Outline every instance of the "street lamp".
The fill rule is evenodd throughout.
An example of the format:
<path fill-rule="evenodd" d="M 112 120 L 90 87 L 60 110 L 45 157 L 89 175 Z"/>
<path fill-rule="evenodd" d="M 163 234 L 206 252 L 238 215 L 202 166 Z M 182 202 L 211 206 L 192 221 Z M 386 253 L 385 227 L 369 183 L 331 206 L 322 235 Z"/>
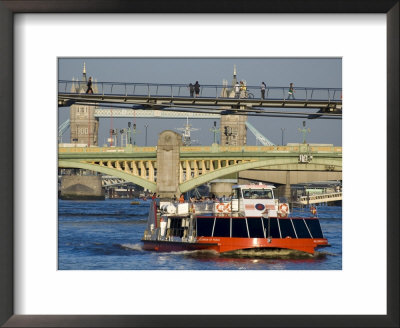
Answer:
<path fill-rule="evenodd" d="M 281 128 L 282 134 L 282 142 L 281 143 L 283 147 L 284 141 L 284 134 L 285 128 Z"/>
<path fill-rule="evenodd" d="M 147 124 L 144 125 L 145 129 L 145 146 L 147 146 L 147 129 L 149 125 Z"/>
<path fill-rule="evenodd" d="M 127 137 L 127 144 L 131 145 L 132 144 L 131 133 L 131 122 L 128 122 Z"/>
<path fill-rule="evenodd" d="M 125 133 L 124 129 L 120 129 L 120 147 L 123 147 L 123 143 L 124 131 Z"/>
<path fill-rule="evenodd" d="M 217 128 L 216 125 L 216 121 L 214 121 L 214 125 L 211 129 L 210 127 L 210 131 L 214 133 L 214 144 L 217 144 L 217 135 L 218 135 L 220 131 L 221 130 Z"/>
<path fill-rule="evenodd" d="M 303 144 L 306 144 L 306 134 L 311 132 L 310 128 L 306 129 L 306 123 L 307 122 L 303 121 L 303 129 L 298 128 L 300 129 L 298 129 L 300 133 L 301 132 L 303 135 Z"/>
<path fill-rule="evenodd" d="M 136 145 L 136 132 L 137 134 L 136 127 L 136 123 L 133 124 L 132 135 L 133 141 L 133 145 Z"/>

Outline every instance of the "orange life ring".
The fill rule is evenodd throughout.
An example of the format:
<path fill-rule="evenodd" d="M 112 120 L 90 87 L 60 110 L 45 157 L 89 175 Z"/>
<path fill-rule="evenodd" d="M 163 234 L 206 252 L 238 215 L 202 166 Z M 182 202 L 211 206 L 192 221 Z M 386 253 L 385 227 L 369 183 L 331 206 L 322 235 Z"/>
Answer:
<path fill-rule="evenodd" d="M 218 212 L 223 212 L 225 208 L 225 205 L 222 203 L 218 203 L 220 204 L 217 204 L 216 208 Z"/>
<path fill-rule="evenodd" d="M 229 212 L 230 207 L 230 203 L 224 204 L 225 203 L 220 203 L 216 205 L 216 207 L 217 211 L 221 213 L 228 210 Z"/>
<path fill-rule="evenodd" d="M 282 217 L 286 217 L 289 209 L 288 205 L 285 203 L 283 203 L 279 205 L 279 212 L 280 212 Z"/>

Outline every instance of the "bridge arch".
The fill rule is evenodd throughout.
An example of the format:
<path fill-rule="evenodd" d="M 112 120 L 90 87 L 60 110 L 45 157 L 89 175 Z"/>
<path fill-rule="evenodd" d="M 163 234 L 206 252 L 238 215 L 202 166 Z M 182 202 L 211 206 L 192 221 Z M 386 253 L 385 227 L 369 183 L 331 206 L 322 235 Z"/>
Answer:
<path fill-rule="evenodd" d="M 335 160 L 323 158 L 314 158 L 311 163 L 307 164 L 302 163 L 298 163 L 298 158 L 272 158 L 256 161 L 247 162 L 226 167 L 204 174 L 184 182 L 179 185 L 180 192 L 184 193 L 194 188 L 203 184 L 230 174 L 246 170 L 264 167 L 271 167 L 284 169 L 289 165 L 293 166 L 294 165 L 298 167 L 298 170 L 307 170 L 307 165 L 311 165 L 324 167 L 328 166 L 332 169 L 342 170 L 342 163 L 341 158 L 335 159 Z"/>
<path fill-rule="evenodd" d="M 121 178 L 128 182 L 131 182 L 151 191 L 152 192 L 156 192 L 156 183 L 147 180 L 133 175 L 116 169 L 98 165 L 79 162 L 80 161 L 69 161 L 61 160 L 57 163 L 59 168 L 76 168 L 89 170 L 106 174 Z"/>

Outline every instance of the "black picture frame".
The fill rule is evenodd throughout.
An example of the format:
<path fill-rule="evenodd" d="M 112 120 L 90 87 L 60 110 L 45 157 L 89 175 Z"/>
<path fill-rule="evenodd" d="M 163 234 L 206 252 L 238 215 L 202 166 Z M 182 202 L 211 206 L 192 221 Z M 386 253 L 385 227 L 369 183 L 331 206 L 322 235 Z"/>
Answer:
<path fill-rule="evenodd" d="M 210 0 L 196 1 L 173 0 L 169 1 L 161 0 L 142 1 L 106 0 L 81 1 L 69 0 L 46 0 L 38 1 L 0 0 L 0 108 L 1 112 L 0 131 L 2 146 L 0 177 L 1 184 L 0 193 L 1 212 L 0 217 L 0 324 L 6 327 L 196 327 L 204 326 L 209 327 L 399 327 L 399 171 L 399 27 L 399 0 L 275 0 L 271 1 L 249 0 L 230 0 L 218 1 Z M 281 316 L 277 315 L 227 316 L 219 315 L 209 316 L 195 315 L 150 316 L 108 315 L 95 316 L 81 315 L 14 315 L 13 278 L 13 204 L 14 198 L 13 178 L 14 174 L 13 149 L 13 91 L 13 42 L 13 18 L 15 13 L 123 13 L 145 13 L 338 13 L 384 13 L 387 17 L 387 208 L 387 315 L 299 315 Z"/>

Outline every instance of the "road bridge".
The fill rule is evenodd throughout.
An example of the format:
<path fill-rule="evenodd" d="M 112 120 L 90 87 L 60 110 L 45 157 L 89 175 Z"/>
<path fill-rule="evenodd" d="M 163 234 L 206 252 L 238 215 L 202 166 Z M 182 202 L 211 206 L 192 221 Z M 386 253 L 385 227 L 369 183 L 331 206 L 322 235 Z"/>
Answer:
<path fill-rule="evenodd" d="M 58 167 L 63 168 L 79 168 L 107 174 L 141 186 L 154 192 L 160 192 L 157 186 L 160 182 L 160 168 L 170 167 L 176 171 L 176 180 L 177 189 L 172 193 L 182 193 L 208 182 L 244 171 L 258 169 L 285 172 L 308 172 L 309 175 L 315 173 L 320 179 L 319 172 L 335 172 L 341 174 L 342 168 L 342 148 L 328 145 L 324 146 L 301 144 L 289 146 L 221 146 L 214 144 L 210 146 L 179 146 L 167 148 L 165 155 L 160 154 L 161 147 L 134 147 L 130 145 L 126 147 L 75 147 L 59 148 L 59 158 Z M 174 148 L 177 153 L 176 166 L 173 162 L 171 155 Z M 172 135 L 172 131 L 165 131 L 160 136 L 160 140 L 164 133 L 168 132 Z M 286 184 L 286 179 L 280 182 Z"/>

